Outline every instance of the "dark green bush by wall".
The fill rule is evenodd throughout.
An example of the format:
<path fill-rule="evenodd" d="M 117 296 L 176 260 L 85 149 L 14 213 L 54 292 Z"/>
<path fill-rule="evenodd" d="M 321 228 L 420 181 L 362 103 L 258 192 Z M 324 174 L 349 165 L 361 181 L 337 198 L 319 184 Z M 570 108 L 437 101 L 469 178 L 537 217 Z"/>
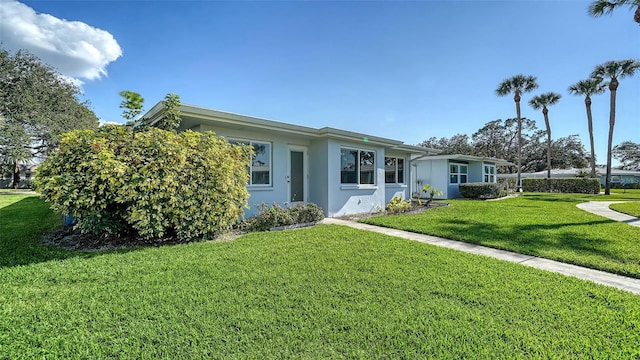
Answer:
<path fill-rule="evenodd" d="M 481 182 L 477 183 L 464 183 L 459 185 L 459 190 L 462 196 L 466 198 L 473 199 L 487 199 L 498 198 L 506 195 L 506 191 L 502 184 L 494 183 L 490 183 Z"/>

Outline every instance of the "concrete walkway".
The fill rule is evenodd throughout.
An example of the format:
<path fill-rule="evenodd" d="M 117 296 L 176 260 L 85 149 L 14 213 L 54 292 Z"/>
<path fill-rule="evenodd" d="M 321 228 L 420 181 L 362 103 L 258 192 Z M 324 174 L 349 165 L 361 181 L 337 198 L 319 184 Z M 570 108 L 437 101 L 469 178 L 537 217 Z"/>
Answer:
<path fill-rule="evenodd" d="M 617 221 L 626 223 L 630 225 L 640 227 L 640 218 L 638 218 L 628 215 L 609 209 L 610 204 L 625 202 L 623 201 L 591 201 L 578 204 L 577 207 L 585 211 L 607 218 Z"/>
<path fill-rule="evenodd" d="M 528 255 L 521 254 L 448 239 L 366 224 L 360 223 L 353 221 L 331 218 L 325 218 L 322 223 L 341 225 L 363 230 L 376 232 L 388 235 L 434 245 L 499 259 L 557 273 L 590 281 L 600 284 L 613 287 L 640 295 L 640 279 L 636 279 L 578 266 Z"/>

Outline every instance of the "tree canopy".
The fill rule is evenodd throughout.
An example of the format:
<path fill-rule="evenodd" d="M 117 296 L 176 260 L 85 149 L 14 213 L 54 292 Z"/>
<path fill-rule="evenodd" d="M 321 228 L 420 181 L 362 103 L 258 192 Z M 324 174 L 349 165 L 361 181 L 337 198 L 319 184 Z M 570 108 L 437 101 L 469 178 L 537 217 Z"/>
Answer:
<path fill-rule="evenodd" d="M 19 164 L 44 158 L 59 146 L 59 135 L 75 129 L 94 129 L 98 127 L 98 119 L 87 103 L 79 100 L 80 89 L 50 66 L 41 62 L 39 58 L 24 50 L 12 53 L 0 48 L 0 163 L 6 170 L 9 166 L 14 172 L 14 187 L 19 180 Z"/>
<path fill-rule="evenodd" d="M 621 164 L 621 169 L 628 170 L 633 170 L 640 171 L 640 144 L 629 141 L 624 141 L 613 148 L 612 154 L 613 158 L 617 159 Z"/>
<path fill-rule="evenodd" d="M 488 122 L 470 137 L 465 134 L 457 134 L 449 138 L 444 137 L 439 139 L 432 137 L 418 144 L 420 146 L 436 148 L 442 150 L 442 154 L 461 154 L 504 159 L 515 164 L 517 160 L 517 119 L 512 118 L 504 120 L 499 119 Z M 545 131 L 537 128 L 535 121 L 527 118 L 522 118 L 522 171 L 533 172 L 544 170 L 547 166 L 546 159 L 547 146 L 544 141 Z M 578 135 L 572 135 L 551 141 L 552 168 L 582 168 L 586 166 L 589 158 L 585 149 Z M 501 170 L 510 173 L 517 170 L 514 165 Z"/>

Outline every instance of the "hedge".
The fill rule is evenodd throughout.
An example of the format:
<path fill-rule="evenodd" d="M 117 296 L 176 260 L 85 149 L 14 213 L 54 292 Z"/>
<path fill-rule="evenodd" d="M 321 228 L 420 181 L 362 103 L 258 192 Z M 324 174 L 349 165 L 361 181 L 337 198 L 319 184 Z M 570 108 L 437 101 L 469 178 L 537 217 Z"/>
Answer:
<path fill-rule="evenodd" d="M 569 193 L 574 193 L 597 194 L 600 192 L 600 182 L 598 179 L 590 178 L 564 178 L 538 179 L 528 178 L 522 180 L 523 191 L 528 192 L 546 192 Z"/>
<path fill-rule="evenodd" d="M 231 227 L 243 216 L 249 195 L 246 188 L 248 177 L 247 167 L 252 151 L 250 147 L 229 144 L 224 138 L 218 137 L 212 132 L 200 133 L 190 131 L 177 133 L 156 129 L 133 133 L 124 126 L 103 126 L 96 131 L 86 130 L 67 133 L 61 139 L 60 149 L 39 166 L 36 176 L 36 186 L 42 197 L 51 204 L 52 209 L 62 214 L 73 215 L 78 221 L 76 227 L 86 233 L 134 234 L 143 238 L 160 238 L 174 236 L 182 240 L 205 237 Z"/>
<path fill-rule="evenodd" d="M 488 199 L 497 198 L 501 197 L 506 196 L 506 191 L 502 185 L 497 183 L 479 182 L 474 183 L 464 183 L 459 185 L 459 190 L 462 196 L 466 198 L 473 199 Z"/>

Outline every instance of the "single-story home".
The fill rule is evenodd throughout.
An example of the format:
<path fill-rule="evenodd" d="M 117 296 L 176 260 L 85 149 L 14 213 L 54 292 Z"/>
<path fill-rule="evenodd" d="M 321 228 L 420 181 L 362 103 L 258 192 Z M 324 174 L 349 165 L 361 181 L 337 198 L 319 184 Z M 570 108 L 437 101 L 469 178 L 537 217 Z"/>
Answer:
<path fill-rule="evenodd" d="M 411 173 L 415 176 L 412 181 L 416 184 L 416 189 L 421 190 L 424 185 L 429 184 L 434 188 L 442 192 L 442 195 L 435 198 L 448 199 L 461 197 L 459 189 L 459 185 L 463 183 L 474 182 L 489 182 L 493 183 L 497 182 L 497 167 L 513 165 L 505 160 L 501 159 L 458 154 L 450 155 L 426 155 L 415 159 L 411 164 L 416 169 Z M 422 197 L 426 197 L 426 194 L 421 194 Z"/>
<path fill-rule="evenodd" d="M 612 169 L 611 174 L 611 182 L 615 184 L 635 184 L 640 183 L 640 171 Z M 551 178 L 570 178 L 584 175 L 585 174 L 590 174 L 591 170 L 590 168 L 584 168 L 580 169 L 574 168 L 568 169 L 551 169 Z M 521 178 L 547 178 L 547 170 L 531 173 L 522 173 Z M 606 176 L 606 167 L 596 167 L 596 174 L 600 181 L 603 188 L 605 186 Z M 498 178 L 515 178 L 518 174 L 500 174 Z"/>
<path fill-rule="evenodd" d="M 281 205 L 299 202 L 311 202 L 320 206 L 328 217 L 370 212 L 382 209 L 395 195 L 407 200 L 415 190 L 411 187 L 412 169 L 411 162 L 417 158 L 432 154 L 439 154 L 439 150 L 409 145 L 400 141 L 327 127 L 313 128 L 236 114 L 191 105 L 181 104 L 180 109 L 182 119 L 178 131 L 192 130 L 201 132 L 212 131 L 232 142 L 252 145 L 256 153 L 249 167 L 250 179 L 248 189 L 250 194 L 248 216 L 256 213 L 256 205 L 277 203 Z M 162 105 L 160 101 L 144 116 L 153 120 L 161 113 Z"/>

